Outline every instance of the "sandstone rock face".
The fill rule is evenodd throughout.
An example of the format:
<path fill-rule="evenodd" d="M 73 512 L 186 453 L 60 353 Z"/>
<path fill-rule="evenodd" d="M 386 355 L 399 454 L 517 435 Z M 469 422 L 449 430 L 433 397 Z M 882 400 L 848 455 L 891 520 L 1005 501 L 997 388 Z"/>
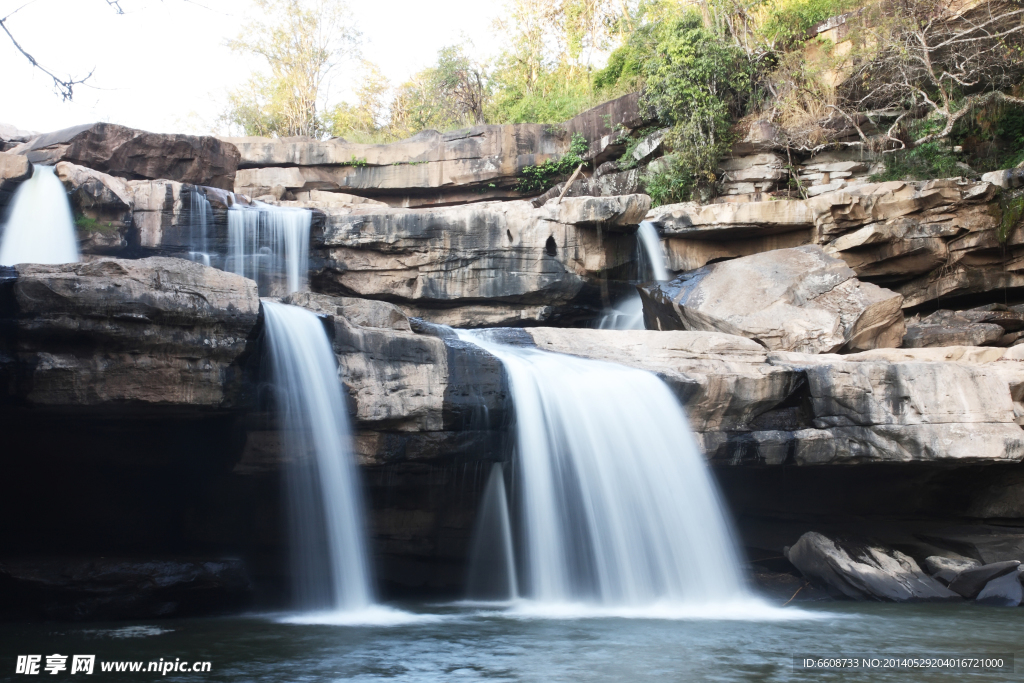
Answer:
<path fill-rule="evenodd" d="M 672 270 L 691 270 L 717 260 L 812 243 L 817 244 L 852 267 L 860 279 L 894 288 L 904 296 L 904 307 L 912 308 L 934 301 L 1024 287 L 1024 277 L 1017 272 L 1024 256 L 1017 253 L 1024 242 L 1024 230 L 1015 226 L 1001 226 L 1002 208 L 997 184 L 952 179 L 912 182 L 865 183 L 820 193 L 804 200 L 754 201 L 705 205 L 680 204 L 657 207 L 648 216 L 663 235 Z M 1001 228 L 1007 231 L 1005 240 L 999 236 Z"/>
<path fill-rule="evenodd" d="M 4 210 L 18 186 L 32 176 L 32 166 L 25 157 L 0 151 L 0 213 Z"/>
<path fill-rule="evenodd" d="M 211 137 L 157 134 L 108 123 L 94 123 L 41 135 L 13 148 L 11 152 L 26 156 L 31 162 L 51 165 L 65 161 L 130 180 L 147 179 L 164 179 L 187 183 L 211 186 L 229 190 L 234 187 L 234 178 L 239 160 L 238 151 L 230 144 Z"/>
<path fill-rule="evenodd" d="M 623 150 L 613 144 L 618 126 L 633 128 L 643 124 L 638 112 L 636 92 L 595 107 L 558 126 L 542 124 L 484 125 L 451 132 L 424 131 L 407 140 L 385 145 L 356 144 L 339 139 L 324 141 L 307 138 L 224 138 L 225 142 L 235 145 L 241 153 L 240 171 L 234 185 L 235 192 L 256 197 L 276 193 L 279 199 L 292 199 L 311 191 L 341 192 L 379 199 L 394 207 L 439 206 L 519 197 L 514 188 L 523 169 L 566 154 L 574 134 L 582 134 L 591 147 L 587 157 L 595 167 Z"/>
<path fill-rule="evenodd" d="M 853 599 L 897 602 L 916 601 L 937 601 L 960 600 L 959 596 L 923 572 L 914 559 L 898 551 L 882 547 L 850 543 L 839 543 L 818 533 L 807 532 L 788 550 L 787 557 L 808 579 L 825 584 L 842 595 Z"/>
<path fill-rule="evenodd" d="M 506 125 L 487 125 L 443 134 L 435 131 L 425 131 L 407 140 L 387 145 L 356 144 L 337 139 L 325 141 L 303 138 L 226 138 L 225 142 L 236 146 L 241 154 L 241 169 L 235 180 L 234 191 L 254 196 L 267 194 L 276 186 L 288 192 L 337 191 L 384 199 L 393 206 L 422 206 L 518 196 L 513 189 L 519 173 L 527 166 L 540 164 L 567 151 L 570 137 L 565 131 L 539 124 Z"/>
<path fill-rule="evenodd" d="M 68 189 L 76 224 L 81 252 L 89 254 L 118 254 L 128 247 L 129 233 L 133 226 L 134 199 L 127 183 L 122 179 L 84 167 L 61 161 L 55 168 L 55 173 Z"/>
<path fill-rule="evenodd" d="M 1001 348 L 978 354 L 966 349 L 880 349 L 851 355 L 769 353 L 752 339 L 712 332 L 576 330 L 551 328 L 526 328 L 518 338 L 541 349 L 624 364 L 655 372 L 669 384 L 683 403 L 702 448 L 712 461 L 774 465 L 823 465 L 914 462 L 977 463 L 1011 463 L 1024 461 L 1024 432 L 1017 423 L 1024 412 L 1020 402 L 1024 388 L 1021 362 L 1001 359 L 1005 353 Z"/>
<path fill-rule="evenodd" d="M 1010 346 L 1019 339 L 1024 328 L 1024 314 L 1001 304 L 992 304 L 964 311 L 941 310 L 926 316 L 914 318 L 908 322 L 908 330 L 903 342 L 904 347 L 984 346 Z"/>
<path fill-rule="evenodd" d="M 858 351 L 879 347 L 897 347 L 904 334 L 901 296 L 869 283 L 861 283 L 841 260 L 830 257 L 819 248 L 810 246 L 774 251 L 715 264 L 685 274 L 670 282 L 647 285 L 640 288 L 644 304 L 645 323 L 649 329 L 716 330 L 757 340 L 769 349 L 826 353 L 842 349 Z"/>
<path fill-rule="evenodd" d="M 152 258 L 139 260 L 108 259 L 74 264 L 18 266 L 3 279 L 0 309 L 6 322 L 3 338 L 6 400 L 24 401 L 31 405 L 82 406 L 182 405 L 212 408 L 230 406 L 237 399 L 241 373 L 234 365 L 246 348 L 246 341 L 257 320 L 259 303 L 255 283 L 241 277 L 178 259 Z M 82 354 L 82 348 L 99 348 L 95 354 Z"/>
<path fill-rule="evenodd" d="M 635 240 L 630 234 L 650 206 L 645 194 L 615 197 L 575 197 L 535 209 L 527 202 L 490 203 L 440 209 L 384 210 L 375 207 L 323 208 L 327 218 L 321 245 L 326 256 L 311 278 L 319 291 L 389 300 L 408 307 L 409 312 L 433 321 L 469 326 L 534 318 L 549 319 L 574 302 L 592 275 L 631 261 Z M 452 311 L 467 306 L 461 315 Z"/>
<path fill-rule="evenodd" d="M 601 196 L 613 197 L 612 196 L 637 194 L 641 191 L 640 187 L 639 172 L 637 169 L 605 174 L 575 180 L 569 188 L 565 189 L 567 182 L 559 183 L 539 196 L 532 200 L 533 205 L 539 208 L 551 200 L 555 200 L 565 192 L 564 197 Z"/>

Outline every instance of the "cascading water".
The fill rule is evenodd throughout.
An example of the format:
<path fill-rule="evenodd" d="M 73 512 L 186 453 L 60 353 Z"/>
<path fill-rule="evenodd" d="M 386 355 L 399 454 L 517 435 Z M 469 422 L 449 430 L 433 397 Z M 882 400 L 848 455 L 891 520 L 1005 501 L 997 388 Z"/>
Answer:
<path fill-rule="evenodd" d="M 640 223 L 637 232 L 638 270 L 639 282 L 666 281 L 671 278 L 665 264 L 666 260 L 657 231 L 652 223 L 645 221 Z M 635 293 L 618 304 L 606 310 L 597 324 L 599 329 L 644 330 L 642 302 L 639 294 Z"/>
<path fill-rule="evenodd" d="M 33 169 L 33 175 L 16 190 L 0 244 L 0 265 L 12 266 L 21 263 L 54 264 L 78 262 L 80 258 L 72 213 L 66 190 L 52 166 L 35 165 Z"/>
<path fill-rule="evenodd" d="M 461 339 L 477 343 L 504 362 L 515 406 L 521 534 L 521 593 L 540 603 L 592 602 L 605 607 L 686 606 L 725 604 L 749 599 L 729 522 L 678 401 L 665 384 L 653 374 L 623 366 L 490 342 L 484 332 L 458 331 Z"/>
<path fill-rule="evenodd" d="M 473 535 L 467 584 L 467 597 L 472 600 L 515 600 L 518 596 L 518 583 L 512 537 L 512 533 L 502 464 L 494 463 L 482 499 Z"/>
<path fill-rule="evenodd" d="M 312 213 L 304 209 L 276 207 L 257 202 L 253 207 L 246 207 L 236 204 L 228 210 L 228 251 L 224 269 L 257 281 L 262 295 L 281 295 L 302 290 L 306 287 L 310 231 Z"/>
<path fill-rule="evenodd" d="M 302 609 L 346 611 L 365 609 L 373 603 L 361 496 L 351 443 L 351 435 L 333 350 L 319 319 L 313 313 L 298 307 L 267 301 L 262 302 L 283 442 L 289 462 L 286 473 L 292 547 L 292 565 L 297 603 Z"/>
<path fill-rule="evenodd" d="M 213 222 L 213 212 L 212 207 L 205 194 L 193 187 L 190 194 L 190 219 L 189 223 L 190 239 L 189 260 L 208 266 L 212 265 L 208 242 L 208 231 Z"/>

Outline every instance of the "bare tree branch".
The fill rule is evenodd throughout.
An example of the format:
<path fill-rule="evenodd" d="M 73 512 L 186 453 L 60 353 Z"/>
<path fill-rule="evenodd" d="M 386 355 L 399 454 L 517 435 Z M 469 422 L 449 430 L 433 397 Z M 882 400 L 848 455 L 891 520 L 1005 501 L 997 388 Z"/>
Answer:
<path fill-rule="evenodd" d="M 28 60 L 32 67 L 38 69 L 51 78 L 56 93 L 60 95 L 63 101 L 73 101 L 74 87 L 85 83 L 93 75 L 94 70 L 82 78 L 76 78 L 70 75 L 66 78 L 61 78 L 45 67 L 19 43 L 11 31 L 7 23 L 9 18 L 35 0 L 31 0 L 0 19 L 0 26 L 15 48 Z M 106 0 L 107 4 L 119 15 L 123 15 L 124 11 L 120 5 L 120 0 Z"/>

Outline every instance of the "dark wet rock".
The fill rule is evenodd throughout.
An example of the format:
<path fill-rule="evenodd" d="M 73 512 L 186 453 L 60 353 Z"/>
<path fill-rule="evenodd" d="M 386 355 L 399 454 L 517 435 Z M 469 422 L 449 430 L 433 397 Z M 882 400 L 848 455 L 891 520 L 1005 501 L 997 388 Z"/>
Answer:
<path fill-rule="evenodd" d="M 923 572 L 912 558 L 898 551 L 876 545 L 834 541 L 818 533 L 808 531 L 786 553 L 788 560 L 810 580 L 827 585 L 846 597 L 859 600 L 893 601 L 898 602 L 956 600 L 960 597 Z"/>
<path fill-rule="evenodd" d="M 907 332 L 903 341 L 903 347 L 977 346 L 988 345 L 1004 346 L 1010 344 L 1018 335 L 1012 334 L 1024 329 L 1024 315 L 1004 305 L 994 304 L 978 308 L 960 311 L 942 310 L 923 317 L 907 320 Z"/>
<path fill-rule="evenodd" d="M 976 598 L 985 586 L 991 581 L 1005 575 L 1012 574 L 1016 575 L 1017 568 L 1021 565 L 1020 561 L 1013 560 L 988 564 L 978 567 L 961 571 L 949 585 L 949 589 L 966 598 L 971 599 Z"/>
<path fill-rule="evenodd" d="M 921 538 L 939 547 L 951 550 L 961 555 L 978 559 L 984 564 L 991 564 L 1008 561 L 1024 561 L 1024 528 L 1017 526 L 1001 526 L 978 524 L 946 527 L 929 532 Z"/>
<path fill-rule="evenodd" d="M 195 616 L 240 609 L 251 600 L 253 588 L 243 562 L 237 559 L 162 559 L 148 560 L 105 558 L 55 558 L 0 561 L 0 613 L 12 617 L 70 620 L 108 620 Z"/>
<path fill-rule="evenodd" d="M 947 586 L 955 579 L 957 575 L 963 571 L 980 567 L 981 563 L 975 560 L 960 557 L 958 558 L 951 558 L 939 556 L 929 556 L 924 561 L 924 566 L 927 572 L 942 583 Z"/>

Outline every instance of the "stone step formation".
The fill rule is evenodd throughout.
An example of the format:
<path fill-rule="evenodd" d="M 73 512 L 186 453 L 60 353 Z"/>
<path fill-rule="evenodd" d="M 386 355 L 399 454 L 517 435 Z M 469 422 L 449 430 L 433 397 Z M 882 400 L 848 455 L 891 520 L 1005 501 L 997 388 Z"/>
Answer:
<path fill-rule="evenodd" d="M 41 136 L 0 127 L 0 205 L 31 177 L 31 163 L 52 164 L 72 206 L 82 263 L 0 267 L 0 425 L 8 445 L 0 512 L 25 521 L 5 532 L 0 570 L 11 590 L 39 590 L 38 603 L 9 602 L 11 613 L 70 610 L 91 600 L 97 578 L 87 571 L 75 587 L 50 578 L 60 557 L 31 563 L 54 547 L 69 567 L 98 552 L 117 561 L 124 595 L 156 573 L 178 576 L 190 562 L 239 558 L 166 583 L 186 591 L 194 579 L 217 599 L 177 602 L 177 615 L 246 604 L 279 605 L 291 600 L 281 481 L 289 456 L 272 396 L 263 295 L 315 313 L 333 350 L 353 431 L 351 446 L 365 489 L 371 559 L 381 596 L 449 596 L 462 594 L 477 508 L 495 464 L 513 462 L 515 406 L 503 362 L 446 328 L 488 328 L 500 342 L 655 372 L 685 409 L 697 446 L 714 474 L 757 584 L 783 600 L 841 595 L 858 599 L 945 599 L 997 604 L 1020 602 L 1007 565 L 1024 559 L 1024 281 L 1016 268 L 1024 243 L 1014 171 L 981 178 L 871 183 L 873 160 L 826 153 L 782 165 L 768 133 L 755 126 L 724 163 L 726 190 L 718 203 L 652 207 L 636 169 L 664 158 L 663 138 L 646 128 L 634 94 L 585 113 L 562 126 L 485 126 L 376 146 L 306 139 L 237 139 L 160 135 L 100 123 Z M 232 267 L 232 216 L 269 228 L 269 214 L 298 211 L 308 218 L 307 254 L 265 279 Z M 585 136 L 589 166 L 576 181 L 525 197 L 514 188 L 522 169 L 565 154 L 574 133 Z M 637 257 L 637 227 L 645 220 L 660 240 L 669 280 L 650 282 Z M 594 330 L 609 308 L 639 294 L 646 330 Z M 113 599 L 90 603 L 90 617 L 150 616 L 168 601 Z M 283 259 L 267 242 L 244 253 L 253 264 Z M 794 169 L 806 197 L 789 197 L 780 190 Z M 627 161 L 622 129 L 644 136 Z"/>

